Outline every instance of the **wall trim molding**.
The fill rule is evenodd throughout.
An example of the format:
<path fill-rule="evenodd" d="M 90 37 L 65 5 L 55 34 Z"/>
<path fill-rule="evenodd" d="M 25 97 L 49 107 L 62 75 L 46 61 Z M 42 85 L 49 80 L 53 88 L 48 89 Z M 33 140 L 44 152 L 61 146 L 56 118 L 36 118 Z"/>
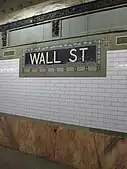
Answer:
<path fill-rule="evenodd" d="M 100 33 L 102 32 L 98 33 L 100 32 L 96 33 L 86 34 L 87 35 L 83 34 L 85 35 L 83 36 L 78 35 L 80 36 L 74 36 L 67 38 L 69 37 L 65 38 L 67 37 L 58 39 L 57 40 L 58 41 L 70 39 L 79 38 L 86 37 L 95 36 L 99 36 L 103 35 L 106 36 L 108 34 L 112 34 L 119 33 L 117 34 L 124 33 L 125 32 L 126 34 L 127 30 L 113 30 L 111 31 L 107 31 Z M 56 39 L 51 39 L 53 40 L 46 40 L 42 42 L 42 41 L 33 42 L 29 43 L 25 43 L 20 45 L 13 45 L 9 46 L 1 47 L 1 49 L 8 49 L 13 48 L 26 46 L 31 45 L 35 45 L 44 43 L 51 42 L 51 41 L 54 42 L 56 41 Z"/>
<path fill-rule="evenodd" d="M 94 13 L 102 11 L 111 10 L 111 9 L 120 8 L 124 6 L 127 6 L 127 1 L 125 0 L 109 0 L 101 1 L 103 0 L 98 0 L 96 1 L 89 2 L 87 3 L 81 4 L 74 6 L 63 9 L 58 10 L 44 14 L 43 14 L 36 16 L 31 17 L 26 19 L 20 20 L 13 22 L 5 24 L 0 26 L 0 31 L 2 32 L 6 30 L 22 27 L 30 25 L 35 25 L 40 22 L 42 22 L 59 18 L 72 16 L 73 15 L 79 15 L 83 13 L 89 14 L 90 13 Z"/>

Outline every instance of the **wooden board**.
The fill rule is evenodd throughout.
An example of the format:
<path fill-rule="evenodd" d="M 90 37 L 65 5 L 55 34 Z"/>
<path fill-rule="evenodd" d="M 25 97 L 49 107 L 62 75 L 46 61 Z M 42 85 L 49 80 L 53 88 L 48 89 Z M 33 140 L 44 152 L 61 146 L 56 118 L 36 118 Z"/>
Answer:
<path fill-rule="evenodd" d="M 0 115 L 0 145 L 12 148 L 30 154 L 42 157 L 47 157 L 51 160 L 64 164 L 71 166 L 78 169 L 127 169 L 127 138 L 122 137 L 118 136 L 105 134 L 101 133 L 72 129 L 67 128 L 56 125 L 44 124 L 37 121 L 36 122 L 31 119 L 22 119 L 21 117 L 5 115 Z"/>

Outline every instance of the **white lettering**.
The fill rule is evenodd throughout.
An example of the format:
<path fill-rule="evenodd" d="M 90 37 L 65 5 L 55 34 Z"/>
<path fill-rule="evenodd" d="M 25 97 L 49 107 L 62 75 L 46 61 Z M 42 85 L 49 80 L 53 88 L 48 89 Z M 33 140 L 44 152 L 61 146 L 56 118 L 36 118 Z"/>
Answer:
<path fill-rule="evenodd" d="M 48 60 L 49 58 L 49 54 L 50 53 L 46 52 L 46 63 L 48 64 L 52 64 L 53 62 Z"/>
<path fill-rule="evenodd" d="M 85 60 L 85 51 L 89 50 L 87 49 L 89 48 L 81 48 L 78 50 L 82 51 L 82 57 L 81 55 L 82 59 L 82 62 L 86 61 Z"/>
<path fill-rule="evenodd" d="M 71 49 L 70 51 L 70 55 L 75 57 L 74 58 L 73 60 L 69 58 L 69 61 L 72 62 L 76 62 L 77 58 L 77 55 L 76 55 L 72 53 L 73 51 L 76 52 L 78 51 L 75 49 Z"/>
<path fill-rule="evenodd" d="M 42 51 L 39 64 L 41 64 L 42 61 L 44 65 L 45 63 L 45 59 L 43 53 Z"/>
<path fill-rule="evenodd" d="M 33 66 L 34 62 L 37 64 L 38 64 L 40 56 L 40 53 L 38 53 L 38 56 L 35 52 L 32 56 L 32 54 L 30 54 L 31 63 Z"/>
<path fill-rule="evenodd" d="M 57 63 L 61 63 L 61 61 L 56 60 L 56 51 L 54 51 L 54 63 L 59 64 Z"/>

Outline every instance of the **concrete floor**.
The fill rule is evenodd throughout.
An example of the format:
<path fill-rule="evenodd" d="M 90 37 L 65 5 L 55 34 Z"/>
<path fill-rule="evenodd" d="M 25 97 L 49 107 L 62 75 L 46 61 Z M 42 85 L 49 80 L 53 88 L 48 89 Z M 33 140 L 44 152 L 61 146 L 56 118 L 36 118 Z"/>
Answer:
<path fill-rule="evenodd" d="M 13 150 L 6 148 L 4 148 L 0 147 L 0 169 L 73 169 L 70 167 L 66 166 L 53 162 L 50 161 L 46 159 L 39 158 L 29 155 Z"/>

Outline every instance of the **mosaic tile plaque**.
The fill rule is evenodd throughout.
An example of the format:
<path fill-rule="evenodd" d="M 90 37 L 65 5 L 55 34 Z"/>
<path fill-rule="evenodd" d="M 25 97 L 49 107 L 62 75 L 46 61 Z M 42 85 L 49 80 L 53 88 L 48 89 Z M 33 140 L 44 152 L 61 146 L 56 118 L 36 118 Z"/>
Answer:
<path fill-rule="evenodd" d="M 59 45 L 47 46 L 40 48 L 23 50 L 23 53 L 21 58 L 20 67 L 20 77 L 79 77 L 77 76 L 82 77 L 88 76 L 92 77 L 93 76 L 105 76 L 105 66 L 102 65 L 106 64 L 104 62 L 105 54 L 104 50 L 102 50 L 105 46 L 101 44 L 101 40 L 94 40 L 92 41 L 85 41 L 70 43 L 61 44 Z M 28 71 L 22 71 L 22 68 L 23 68 Z"/>

